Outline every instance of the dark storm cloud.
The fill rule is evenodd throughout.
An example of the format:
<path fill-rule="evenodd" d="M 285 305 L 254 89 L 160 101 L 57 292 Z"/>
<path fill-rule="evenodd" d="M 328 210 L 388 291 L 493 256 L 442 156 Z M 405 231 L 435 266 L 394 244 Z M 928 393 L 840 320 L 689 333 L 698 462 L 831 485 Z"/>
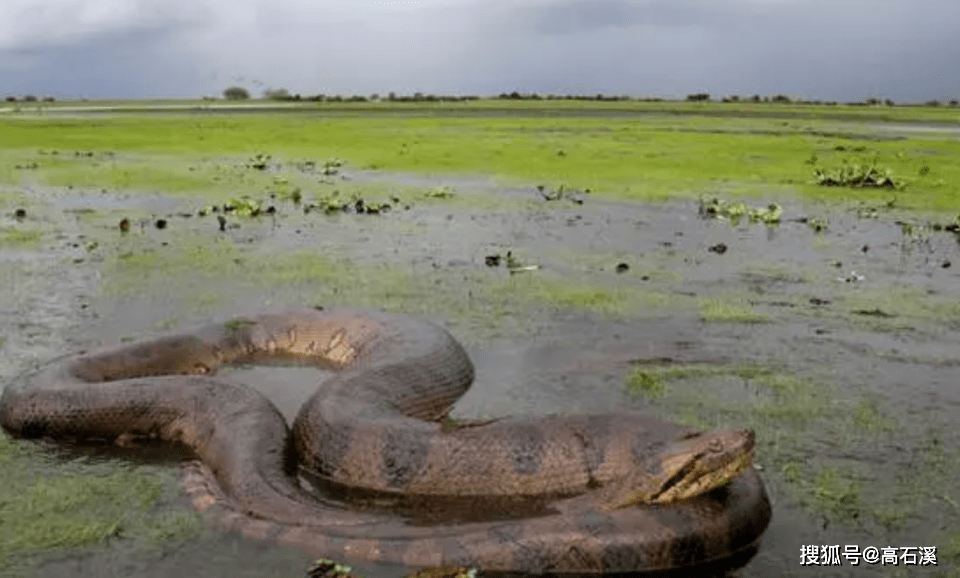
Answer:
<path fill-rule="evenodd" d="M 90 17 L 79 34 L 70 34 L 69 27 L 54 34 L 38 19 L 35 33 L 6 32 L 0 21 L 0 92 L 124 97 L 216 94 L 240 77 L 250 90 L 280 86 L 299 93 L 356 94 L 399 92 L 494 94 L 507 91 L 682 96 L 689 93 L 786 95 L 820 99 L 857 100 L 870 96 L 890 97 L 897 101 L 960 98 L 960 4 L 952 0 L 844 0 L 838 3 L 813 0 L 566 0 L 428 0 L 396 9 L 374 2 L 316 4 L 305 0 L 170 0 L 166 3 L 138 0 L 148 11 L 127 10 L 123 18 L 110 16 L 101 30 Z M 94 4 L 119 0 L 43 0 L 48 3 Z"/>
<path fill-rule="evenodd" d="M 8 94 L 80 98 L 170 96 L 178 95 L 176 85 L 193 76 L 193 68 L 190 62 L 171 58 L 171 51 L 175 46 L 173 30 L 161 27 L 152 27 L 126 31 L 111 31 L 73 43 L 58 42 L 58 46 L 32 47 L 8 51 L 0 61 L 0 68 L 8 78 L 13 77 L 17 82 L 7 84 L 2 90 Z"/>
<path fill-rule="evenodd" d="M 943 0 L 846 0 L 842 2 L 735 0 L 688 1 L 569 0 L 518 9 L 514 31 L 525 29 L 541 36 L 539 44 L 564 54 L 565 69 L 574 75 L 555 75 L 552 84 L 570 86 L 581 92 L 620 92 L 676 95 L 704 91 L 715 95 L 760 93 L 843 100 L 879 95 L 912 101 L 960 96 L 960 44 L 954 31 L 960 28 L 960 4 Z M 545 78 L 529 84 L 546 88 Z M 562 50 L 563 44 L 573 44 L 577 50 Z M 564 40 L 550 43 L 551 36 Z"/>
<path fill-rule="evenodd" d="M 196 28 L 200 18 L 209 16 L 199 5 L 183 10 L 176 9 L 173 1 L 161 5 L 143 0 L 104 4 L 98 13 L 90 14 L 90 1 L 52 1 L 32 3 L 28 0 L 18 0 L 27 7 L 16 10 L 16 3 L 11 10 L 13 20 L 0 27 L 0 72 L 7 81 L 0 85 L 0 92 L 8 94 L 80 98 L 174 96 L 184 94 L 176 87 L 193 74 L 196 62 L 177 58 L 176 49 L 184 34 Z"/>
<path fill-rule="evenodd" d="M 570 34 L 600 28 L 646 25 L 681 26 L 695 23 L 704 15 L 712 12 L 711 4 L 702 4 L 658 1 L 654 2 L 639 2 L 627 0 L 567 0 L 534 7 L 522 4 L 517 7 L 517 18 L 522 26 L 535 33 L 548 34 Z"/>

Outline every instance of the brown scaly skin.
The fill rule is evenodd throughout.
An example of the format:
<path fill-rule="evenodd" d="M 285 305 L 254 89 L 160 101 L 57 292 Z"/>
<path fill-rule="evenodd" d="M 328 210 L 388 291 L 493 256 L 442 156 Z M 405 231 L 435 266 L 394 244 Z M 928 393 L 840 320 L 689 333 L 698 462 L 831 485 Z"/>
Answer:
<path fill-rule="evenodd" d="M 669 422 L 631 413 L 504 418 L 450 425 L 446 413 L 473 381 L 473 367 L 461 346 L 442 328 L 414 317 L 354 309 L 298 309 L 206 326 L 195 331 L 62 358 L 9 384 L 0 398 L 0 426 L 21 437 L 128 439 L 143 436 L 181 442 L 193 449 L 201 462 L 184 465 L 181 478 L 195 508 L 216 511 L 220 528 L 296 547 L 314 556 L 399 563 L 412 567 L 479 567 L 490 571 L 592 573 L 672 569 L 724 558 L 752 546 L 769 523 L 770 508 L 762 482 L 751 466 L 753 433 L 737 430 L 703 433 Z M 298 467 L 318 477 L 359 489 L 421 497 L 558 496 L 550 509 L 526 519 L 492 520 L 425 527 L 401 523 L 394 514 L 353 511 L 302 489 L 293 474 Z M 339 371 L 302 408 L 291 433 L 276 408 L 255 390 L 209 377 L 223 363 L 259 361 L 264 358 L 287 358 Z"/>
<path fill-rule="evenodd" d="M 604 492 L 605 496 L 598 506 L 599 510 L 606 511 L 646 503 L 665 504 L 691 498 L 727 484 L 746 469 L 752 467 L 754 440 L 754 432 L 747 430 L 721 430 L 697 435 L 675 442 L 652 458 L 650 466 L 633 469 Z"/>

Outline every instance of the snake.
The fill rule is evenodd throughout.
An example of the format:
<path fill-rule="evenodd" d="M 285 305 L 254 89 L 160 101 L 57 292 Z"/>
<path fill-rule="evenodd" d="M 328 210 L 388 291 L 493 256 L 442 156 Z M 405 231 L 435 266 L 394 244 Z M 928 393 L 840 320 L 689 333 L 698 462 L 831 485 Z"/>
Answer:
<path fill-rule="evenodd" d="M 313 556 L 401 564 L 409 568 L 472 567 L 504 572 L 592 574 L 671 570 L 725 559 L 756 547 L 772 516 L 763 481 L 753 466 L 754 432 L 746 429 L 723 429 L 709 432 L 633 412 L 506 417 L 462 420 L 449 417 L 453 405 L 474 383 L 475 369 L 462 345 L 443 327 L 420 317 L 371 309 L 299 307 L 210 323 L 187 331 L 65 355 L 13 378 L 0 395 L 0 426 L 15 437 L 131 443 L 144 438 L 186 445 L 196 458 L 181 464 L 180 479 L 194 509 L 212 512 L 218 528 L 292 547 Z M 216 376 L 221 365 L 276 363 L 306 365 L 328 370 L 290 426 L 275 405 L 255 388 Z M 426 505 L 441 503 L 508 504 L 503 515 L 439 518 L 426 523 L 370 504 L 391 502 Z"/>

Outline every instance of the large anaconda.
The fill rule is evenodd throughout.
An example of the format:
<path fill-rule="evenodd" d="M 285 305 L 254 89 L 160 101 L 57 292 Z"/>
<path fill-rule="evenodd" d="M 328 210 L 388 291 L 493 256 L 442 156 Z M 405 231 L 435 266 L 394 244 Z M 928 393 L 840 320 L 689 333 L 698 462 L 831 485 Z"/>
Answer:
<path fill-rule="evenodd" d="M 117 439 L 140 435 L 184 443 L 196 453 L 204 466 L 185 470 L 184 483 L 198 508 L 216 501 L 221 525 L 253 537 L 270 538 L 318 556 L 393 562 L 414 566 L 476 566 L 490 570 L 569 573 L 629 572 L 675 568 L 723 558 L 751 546 L 765 529 L 772 514 L 762 481 L 752 467 L 753 432 L 726 430 L 705 434 L 673 423 L 630 413 L 499 419 L 450 425 L 443 417 L 474 380 L 474 369 L 464 350 L 444 329 L 416 317 L 365 310 L 305 308 L 212 324 L 191 332 L 65 357 L 24 376 L 5 388 L 0 399 L 0 425 L 16 436 Z M 553 510 L 533 518 L 432 526 L 398 525 L 394 515 L 347 510 L 302 489 L 296 478 L 296 464 L 325 480 L 375 491 L 427 496 L 559 495 Z M 222 364 L 259 361 L 265 358 L 288 358 L 339 371 L 319 387 L 297 416 L 291 434 L 280 412 L 258 391 L 207 376 Z"/>

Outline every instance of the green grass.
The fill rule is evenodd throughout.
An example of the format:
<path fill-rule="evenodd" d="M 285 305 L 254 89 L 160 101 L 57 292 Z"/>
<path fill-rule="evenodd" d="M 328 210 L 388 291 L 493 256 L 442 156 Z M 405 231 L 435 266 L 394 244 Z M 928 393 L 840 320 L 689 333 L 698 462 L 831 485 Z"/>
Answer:
<path fill-rule="evenodd" d="M 945 546 L 941 547 L 938 552 L 938 561 L 942 560 L 943 562 L 956 564 L 957 566 L 951 573 L 947 575 L 949 578 L 960 577 L 960 532 L 955 532 L 947 538 Z"/>
<path fill-rule="evenodd" d="M 700 301 L 699 307 L 700 315 L 702 320 L 708 322 L 751 323 L 763 323 L 771 321 L 766 315 L 758 312 L 746 305 L 726 299 L 706 299 Z"/>
<path fill-rule="evenodd" d="M 214 187 L 226 189 L 231 183 L 218 184 L 213 175 L 191 173 L 187 167 L 173 159 L 160 156 L 153 160 L 125 160 L 119 163 L 101 164 L 97 165 L 75 161 L 61 163 L 45 168 L 43 175 L 44 184 L 55 186 L 71 186 L 77 188 L 104 188 L 110 191 L 123 190 L 162 193 L 166 194 L 187 192 Z"/>
<path fill-rule="evenodd" d="M 19 226 L 0 226 L 0 247 L 28 247 L 32 248 L 39 245 L 43 235 L 41 230 Z"/>
<path fill-rule="evenodd" d="M 728 376 L 734 376 L 743 380 L 748 380 L 763 376 L 773 375 L 774 369 L 764 366 L 745 363 L 728 365 L 700 364 L 689 364 L 658 366 L 642 366 L 634 368 L 627 377 L 627 389 L 634 393 L 651 397 L 660 397 L 666 392 L 666 383 L 684 380 Z"/>
<path fill-rule="evenodd" d="M 910 479 L 894 481 L 880 478 L 864 463 L 851 457 L 852 448 L 881 448 L 901 426 L 875 398 L 844 390 L 842 398 L 835 383 L 826 376 L 795 374 L 776 364 L 736 363 L 669 364 L 636 366 L 628 375 L 625 384 L 627 391 L 645 400 L 646 411 L 669 408 L 669 417 L 707 430 L 722 427 L 748 427 L 755 430 L 757 442 L 756 461 L 766 475 L 784 480 L 792 497 L 803 507 L 826 515 L 831 519 L 848 525 L 868 519 L 887 527 L 901 526 L 916 508 L 925 505 L 933 494 L 942 491 L 946 479 L 957 471 L 958 461 L 934 441 L 929 448 L 916 448 L 916 456 L 925 456 L 925 462 Z"/>
<path fill-rule="evenodd" d="M 10 213 L 15 206 L 22 206 L 28 203 L 26 197 L 21 191 L 4 188 L 0 188 L 0 207 L 5 209 L 10 208 Z M 4 179 L 0 179 L 1 182 Z"/>
<path fill-rule="evenodd" d="M 846 519 L 852 519 L 861 507 L 860 500 L 861 491 L 858 483 L 850 479 L 848 475 L 840 473 L 839 469 L 834 467 L 820 469 L 812 480 L 813 494 L 816 508 Z"/>
<path fill-rule="evenodd" d="M 634 393 L 644 397 L 655 398 L 662 397 L 666 388 L 665 381 L 661 373 L 637 368 L 636 368 L 627 376 L 627 387 Z"/>
<path fill-rule="evenodd" d="M 733 197 L 795 191 L 819 199 L 889 200 L 888 190 L 852 190 L 813 186 L 812 166 L 803 162 L 815 154 L 825 167 L 847 158 L 875 154 L 883 165 L 908 182 L 906 190 L 897 192 L 899 206 L 923 209 L 960 209 L 960 167 L 952 162 L 960 149 L 957 141 L 927 135 L 903 140 L 864 140 L 814 116 L 830 117 L 831 107 L 799 107 L 812 118 L 799 117 L 792 124 L 765 118 L 734 118 L 707 114 L 712 107 L 684 107 L 689 114 L 677 116 L 638 115 L 618 117 L 612 126 L 609 119 L 584 113 L 610 107 L 561 103 L 558 116 L 538 116 L 534 105 L 519 105 L 528 115 L 489 115 L 436 116 L 431 108 L 395 106 L 406 114 L 374 114 L 370 110 L 392 110 L 388 104 L 362 109 L 343 108 L 338 115 L 319 116 L 277 112 L 220 114 L 214 118 L 183 113 L 100 116 L 0 116 L 0 149 L 18 157 L 55 144 L 61 152 L 87 151 L 142 155 L 148 161 L 114 165 L 97 157 L 86 159 L 90 166 L 49 166 L 49 170 L 28 172 L 38 178 L 49 178 L 52 184 L 84 184 L 177 191 L 229 185 L 229 179 L 217 184 L 212 173 L 191 173 L 187 165 L 208 158 L 241 158 L 263 152 L 281 160 L 343 158 L 353 167 L 437 173 L 489 174 L 514 183 L 564 183 L 575 188 L 589 188 L 601 195 L 625 199 L 661 199 L 671 195 L 695 197 L 710 189 Z M 22 172 L 8 166 L 0 167 L 0 177 L 15 184 Z M 865 150 L 853 153 L 851 143 L 864 142 Z M 42 157 L 41 164 L 53 162 L 49 154 Z M 777 113 L 790 114 L 792 109 L 786 106 Z M 495 111 L 498 103 L 481 105 Z M 943 116 L 944 111 L 924 113 Z"/>
<path fill-rule="evenodd" d="M 853 418 L 856 425 L 865 430 L 871 432 L 878 432 L 891 431 L 895 430 L 897 426 L 897 422 L 893 419 L 885 415 L 881 410 L 878 401 L 874 398 L 867 397 L 860 400 L 853 410 Z"/>
<path fill-rule="evenodd" d="M 831 282 L 828 276 L 821 284 L 823 289 L 816 295 L 803 295 L 796 300 L 805 315 L 831 322 L 873 331 L 890 332 L 937 332 L 942 330 L 943 324 L 953 324 L 960 321 L 960 307 L 955 300 L 943 295 L 930 294 L 921 286 L 897 285 L 886 287 L 861 287 L 850 284 Z M 832 302 L 829 308 L 814 308 L 805 305 L 811 297 L 828 297 Z"/>
<path fill-rule="evenodd" d="M 572 279 L 537 270 L 513 275 L 489 269 L 453 275 L 440 271 L 416 271 L 395 266 L 358 264 L 348 255 L 328 247 L 320 255 L 314 250 L 289 251 L 281 255 L 256 253 L 228 239 L 188 233 L 180 235 L 176 248 L 134 237 L 126 238 L 124 244 L 108 250 L 103 276 L 105 293 L 111 297 L 144 296 L 154 292 L 182 294 L 183 316 L 208 313 L 222 304 L 222 296 L 215 288 L 225 283 L 262 293 L 299 294 L 299 301 L 314 304 L 338 303 L 425 314 L 443 319 L 469 342 L 516 331 L 530 310 L 553 311 L 587 311 L 602 317 L 615 318 L 652 312 L 659 314 L 685 306 L 690 298 L 639 288 L 627 291 L 589 282 L 589 277 Z M 180 316 L 166 320 L 166 328 L 175 327 L 181 320 Z"/>
<path fill-rule="evenodd" d="M 790 267 L 769 263 L 767 264 L 749 264 L 740 269 L 739 273 L 740 277 L 748 286 L 763 287 L 767 285 L 788 284 L 811 284 L 815 278 L 811 271 L 799 269 L 795 266 Z"/>
<path fill-rule="evenodd" d="M 157 473 L 123 464 L 92 463 L 82 458 L 62 463 L 50 455 L 49 449 L 30 442 L 14 441 L 6 433 L 0 433 L 0 484 L 5 488 L 0 504 L 0 572 L 28 563 L 31 556 L 42 552 L 96 546 L 112 539 L 128 539 L 154 541 L 182 540 L 197 535 L 201 528 L 199 516 L 191 512 L 153 513 L 159 503 L 177 493 L 175 482 L 157 477 Z"/>
<path fill-rule="evenodd" d="M 823 118 L 838 120 L 959 123 L 956 107 L 900 106 L 817 105 L 790 103 L 756 103 L 747 101 L 727 103 L 715 102 L 664 101 L 658 102 L 624 101 L 590 102 L 570 100 L 509 100 L 484 98 L 467 102 L 396 102 L 324 103 L 302 102 L 291 107 L 296 110 L 319 111 L 334 114 L 340 112 L 377 114 L 404 113 L 443 115 L 448 114 L 459 115 L 505 113 L 577 112 L 587 110 L 592 112 L 619 115 L 625 114 L 730 116 L 768 118 L 818 119 Z M 278 102 L 256 99 L 238 102 L 208 101 L 197 99 L 155 99 L 145 100 L 58 101 L 51 103 L 0 103 L 0 110 L 18 108 L 25 113 L 71 107 L 113 107 L 135 113 L 150 112 L 153 107 L 176 106 L 215 108 L 225 105 L 239 104 L 267 109 L 278 107 Z M 280 108 L 289 109 L 292 103 L 279 103 Z"/>
<path fill-rule="evenodd" d="M 808 469 L 798 462 L 790 462 L 781 467 L 781 472 L 788 481 L 802 489 L 801 505 L 826 513 L 832 517 L 848 523 L 856 519 L 862 506 L 861 499 L 861 490 L 858 483 L 835 467 L 826 467 L 818 470 L 810 480 L 807 473 Z M 884 521 L 890 521 L 890 511 L 884 510 Z"/>

